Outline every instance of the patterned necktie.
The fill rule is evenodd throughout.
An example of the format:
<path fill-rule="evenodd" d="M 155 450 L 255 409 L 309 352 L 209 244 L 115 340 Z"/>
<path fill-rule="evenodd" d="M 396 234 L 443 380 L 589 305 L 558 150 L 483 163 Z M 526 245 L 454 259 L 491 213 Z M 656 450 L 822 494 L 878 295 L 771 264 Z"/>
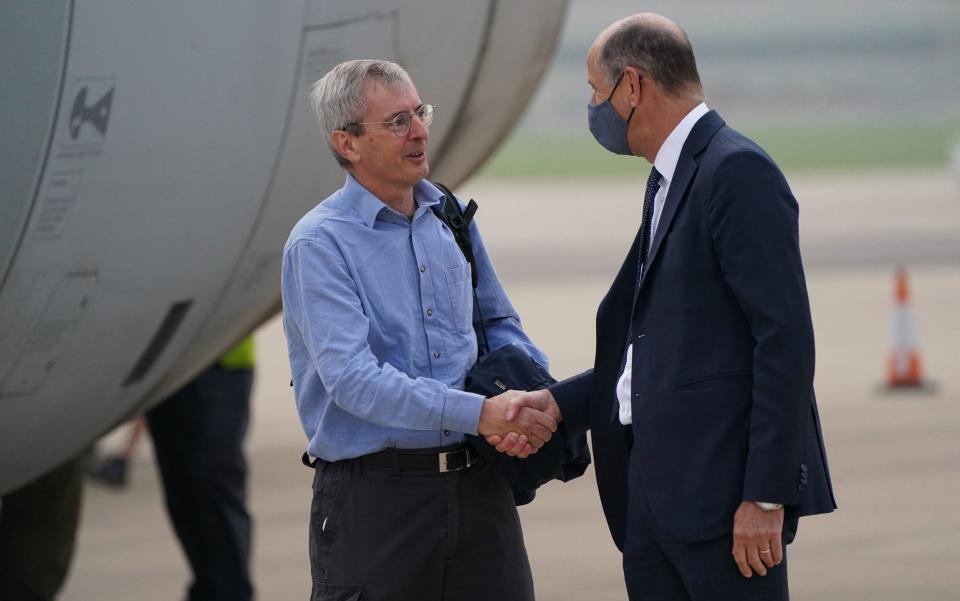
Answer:
<path fill-rule="evenodd" d="M 637 284 L 639 285 L 644 271 L 651 240 L 651 229 L 654 210 L 654 199 L 660 187 L 661 174 L 657 171 L 656 167 L 652 167 L 647 182 L 644 200 L 638 265 Z"/>

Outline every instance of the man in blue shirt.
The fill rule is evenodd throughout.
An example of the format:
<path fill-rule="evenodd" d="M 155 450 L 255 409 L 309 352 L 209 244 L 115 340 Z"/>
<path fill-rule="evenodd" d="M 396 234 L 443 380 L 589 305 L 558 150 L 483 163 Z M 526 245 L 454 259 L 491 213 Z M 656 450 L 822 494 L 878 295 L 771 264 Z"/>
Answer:
<path fill-rule="evenodd" d="M 443 194 L 428 181 L 427 141 L 434 108 L 422 102 L 406 71 L 392 62 L 364 60 L 341 63 L 315 84 L 311 100 L 336 161 L 346 170 L 346 184 L 300 220 L 284 248 L 282 282 L 284 319 L 298 412 L 308 440 L 307 452 L 316 459 L 310 529 L 313 599 L 415 600 L 533 599 L 532 578 L 508 481 L 482 462 L 464 442 L 465 434 L 504 435 L 516 431 L 531 451 L 541 446 L 557 428 L 553 418 L 532 408 L 512 423 L 505 420 L 507 402 L 518 393 L 510 391 L 491 399 L 463 391 L 464 377 L 477 358 L 476 316 L 482 314 L 491 350 L 512 342 L 521 345 L 544 366 L 548 359 L 528 338 L 495 273 L 474 222 L 471 227 L 479 284 L 476 293 L 482 312 L 474 308 L 470 267 L 449 230 L 431 211 L 443 201 Z"/>

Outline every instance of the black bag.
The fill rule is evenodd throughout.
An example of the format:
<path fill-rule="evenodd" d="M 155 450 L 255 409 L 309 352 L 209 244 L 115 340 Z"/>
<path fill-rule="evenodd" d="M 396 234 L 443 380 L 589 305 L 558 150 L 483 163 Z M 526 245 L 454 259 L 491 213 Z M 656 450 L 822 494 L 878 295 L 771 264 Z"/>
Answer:
<path fill-rule="evenodd" d="M 464 390 L 490 397 L 495 396 L 507 390 L 535 390 L 549 387 L 557 381 L 519 345 L 510 344 L 490 352 L 476 291 L 478 277 L 469 230 L 470 223 L 478 207 L 473 199 L 463 212 L 453 193 L 440 183 L 433 184 L 445 194 L 442 210 L 434 206 L 433 211 L 452 231 L 460 249 L 471 266 L 475 305 L 479 314 L 481 335 L 477 362 L 466 376 Z M 539 486 L 553 479 L 568 481 L 582 475 L 591 461 L 585 433 L 568 440 L 565 427 L 561 421 L 557 431 L 539 451 L 526 459 L 515 458 L 499 452 L 481 436 L 469 436 L 468 441 L 487 462 L 495 466 L 509 481 L 517 506 L 532 502 Z"/>

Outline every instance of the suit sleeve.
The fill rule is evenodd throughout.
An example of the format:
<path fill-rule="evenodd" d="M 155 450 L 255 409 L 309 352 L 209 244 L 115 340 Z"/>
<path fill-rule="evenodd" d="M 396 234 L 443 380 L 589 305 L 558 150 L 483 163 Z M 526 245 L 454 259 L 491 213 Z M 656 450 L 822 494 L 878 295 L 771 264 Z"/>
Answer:
<path fill-rule="evenodd" d="M 803 449 L 805 412 L 809 411 L 814 371 L 814 341 L 808 298 L 799 248 L 798 206 L 782 174 L 770 158 L 758 151 L 748 150 L 729 155 L 717 169 L 708 209 L 710 229 L 723 276 L 736 298 L 748 322 L 754 341 L 752 402 L 743 494 L 744 500 L 779 502 L 788 505 L 800 503 L 797 483 Z"/>
<path fill-rule="evenodd" d="M 590 428 L 590 416 L 589 409 L 593 383 L 593 369 L 557 383 L 549 388 L 559 407 L 566 428 L 567 438 L 571 439 L 584 433 Z"/>

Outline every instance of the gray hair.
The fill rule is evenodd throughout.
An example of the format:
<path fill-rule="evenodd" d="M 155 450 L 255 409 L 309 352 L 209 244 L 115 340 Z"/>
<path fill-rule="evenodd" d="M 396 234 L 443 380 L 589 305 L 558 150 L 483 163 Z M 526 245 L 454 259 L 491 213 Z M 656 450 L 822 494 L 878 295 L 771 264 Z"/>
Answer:
<path fill-rule="evenodd" d="M 667 93 L 676 98 L 690 93 L 702 100 L 702 88 L 691 43 L 685 32 L 677 26 L 675 31 L 641 18 L 628 18 L 609 36 L 602 49 L 598 63 L 610 84 L 614 83 L 628 66 L 638 68 L 660 84 Z"/>
<path fill-rule="evenodd" d="M 338 153 L 332 143 L 332 133 L 362 120 L 367 110 L 362 88 L 368 79 L 374 78 L 390 88 L 403 88 L 414 85 L 407 72 L 398 64 L 383 60 L 352 60 L 338 64 L 313 85 L 310 95 L 310 102 L 329 147 L 339 165 L 345 168 L 350 165 L 350 161 Z M 362 125 L 354 133 L 362 133 Z"/>

